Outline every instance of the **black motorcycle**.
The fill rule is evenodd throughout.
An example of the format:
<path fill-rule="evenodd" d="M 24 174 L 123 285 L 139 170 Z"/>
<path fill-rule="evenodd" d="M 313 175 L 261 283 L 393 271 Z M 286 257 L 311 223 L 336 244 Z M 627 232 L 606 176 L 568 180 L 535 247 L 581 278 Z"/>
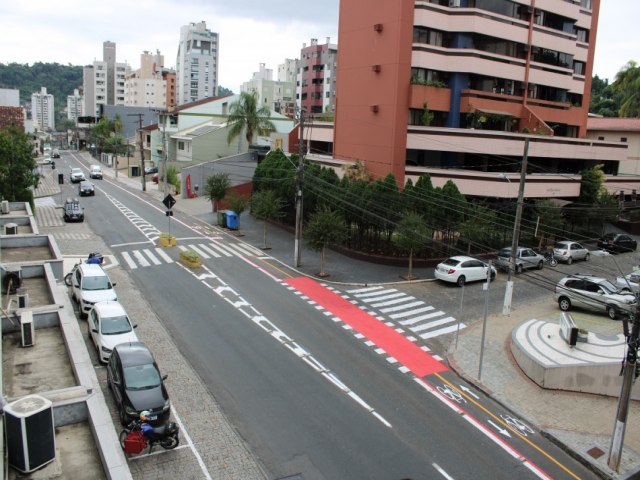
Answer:
<path fill-rule="evenodd" d="M 149 446 L 150 453 L 155 443 L 159 443 L 164 449 L 175 449 L 179 444 L 179 426 L 174 422 L 170 421 L 162 425 L 154 428 L 151 434 L 142 435 L 143 443 L 141 450 Z M 132 432 L 142 432 L 141 428 L 142 422 L 138 419 L 132 422 L 120 432 L 119 438 L 121 446 L 125 451 L 125 441 Z"/>

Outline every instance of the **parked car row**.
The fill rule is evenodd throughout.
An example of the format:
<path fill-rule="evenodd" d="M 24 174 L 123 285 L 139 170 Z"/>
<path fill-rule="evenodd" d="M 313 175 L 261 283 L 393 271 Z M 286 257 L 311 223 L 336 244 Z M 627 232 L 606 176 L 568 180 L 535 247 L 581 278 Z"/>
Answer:
<path fill-rule="evenodd" d="M 88 336 L 97 351 L 100 362 L 107 364 L 107 383 L 114 396 L 120 421 L 124 426 L 139 418 L 140 412 L 147 410 L 148 423 L 155 425 L 168 421 L 170 416 L 170 401 L 164 382 L 167 376 L 162 376 L 153 355 L 147 346 L 139 340 L 135 332 L 137 325 L 132 322 L 122 305 L 118 302 L 114 284 L 100 264 L 80 263 L 74 269 L 71 275 L 70 283 L 72 299 L 77 303 L 81 318 L 87 318 Z"/>

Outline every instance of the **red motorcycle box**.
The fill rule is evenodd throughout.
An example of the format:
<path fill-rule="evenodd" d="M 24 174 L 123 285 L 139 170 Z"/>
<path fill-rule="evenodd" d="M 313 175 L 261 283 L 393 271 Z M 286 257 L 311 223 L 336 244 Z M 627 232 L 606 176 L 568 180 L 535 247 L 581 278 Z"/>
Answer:
<path fill-rule="evenodd" d="M 142 452 L 146 446 L 146 440 L 143 433 L 137 429 L 133 431 L 129 432 L 127 436 L 124 441 L 124 449 L 125 453 L 130 454 L 138 454 Z"/>

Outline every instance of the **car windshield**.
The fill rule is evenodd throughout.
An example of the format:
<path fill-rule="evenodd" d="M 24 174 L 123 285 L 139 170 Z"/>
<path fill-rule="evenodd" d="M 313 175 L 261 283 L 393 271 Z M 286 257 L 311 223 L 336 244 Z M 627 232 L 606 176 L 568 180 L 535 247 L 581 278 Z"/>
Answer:
<path fill-rule="evenodd" d="M 101 334 L 106 335 L 114 335 L 127 333 L 131 331 L 132 329 L 131 325 L 126 315 L 121 315 L 123 316 L 107 317 L 101 319 Z"/>
<path fill-rule="evenodd" d="M 154 388 L 159 386 L 161 382 L 161 378 L 159 373 L 154 364 L 147 364 L 145 365 L 132 366 L 124 368 L 124 380 L 126 388 L 132 390 L 141 390 Z"/>
<path fill-rule="evenodd" d="M 82 173 L 81 169 L 77 168 L 73 168 L 72 171 L 73 174 L 77 174 Z"/>
<path fill-rule="evenodd" d="M 569 246 L 568 243 L 562 242 L 560 242 L 555 245 L 555 248 L 560 249 L 562 249 L 567 250 Z"/>
<path fill-rule="evenodd" d="M 459 261 L 452 258 L 450 258 L 442 262 L 443 265 L 452 266 L 456 266 L 460 263 Z"/>
<path fill-rule="evenodd" d="M 598 284 L 605 292 L 606 293 L 610 294 L 614 294 L 618 292 L 618 288 L 608 281 L 604 281 Z"/>
<path fill-rule="evenodd" d="M 82 289 L 85 290 L 91 291 L 98 290 L 102 290 L 109 289 L 109 282 L 107 276 L 86 276 L 83 278 Z"/>
<path fill-rule="evenodd" d="M 511 248 L 504 248 L 500 250 L 499 255 L 501 257 L 510 257 L 511 255 Z"/>

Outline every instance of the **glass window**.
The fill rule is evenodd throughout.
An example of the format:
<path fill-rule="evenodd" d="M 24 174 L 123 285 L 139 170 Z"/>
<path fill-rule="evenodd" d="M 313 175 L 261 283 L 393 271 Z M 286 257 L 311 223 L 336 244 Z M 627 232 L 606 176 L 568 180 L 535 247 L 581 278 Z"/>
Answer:
<path fill-rule="evenodd" d="M 138 390 L 153 388 L 159 386 L 161 382 L 161 379 L 158 371 L 153 364 L 149 364 L 145 365 L 141 365 L 124 368 L 124 381 L 127 389 Z"/>
<path fill-rule="evenodd" d="M 101 333 L 104 335 L 111 335 L 122 334 L 130 332 L 132 328 L 127 316 L 123 315 L 124 316 L 108 317 L 103 318 L 100 327 Z"/>

